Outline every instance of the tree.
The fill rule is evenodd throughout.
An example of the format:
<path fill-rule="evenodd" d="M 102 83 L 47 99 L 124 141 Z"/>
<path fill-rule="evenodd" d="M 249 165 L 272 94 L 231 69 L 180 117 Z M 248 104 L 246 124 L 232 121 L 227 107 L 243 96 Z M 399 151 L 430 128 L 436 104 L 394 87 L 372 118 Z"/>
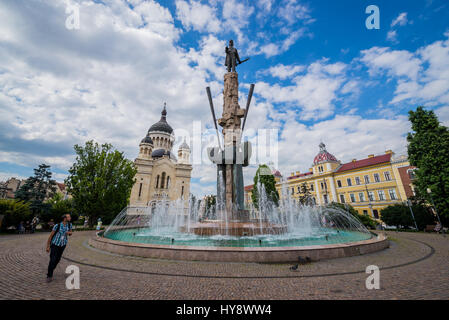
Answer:
<path fill-rule="evenodd" d="M 300 194 L 298 200 L 302 205 L 307 205 L 311 204 L 311 199 L 312 196 L 309 188 L 307 183 L 305 182 L 301 184 L 300 189 Z"/>
<path fill-rule="evenodd" d="M 106 144 L 100 145 L 93 141 L 87 141 L 84 146 L 75 145 L 74 148 L 77 156 L 75 162 L 69 170 L 69 175 L 65 181 L 69 192 L 73 198 L 73 206 L 78 213 L 89 217 L 89 225 L 92 226 L 100 217 L 104 223 L 110 223 L 113 219 L 129 202 L 129 198 L 132 187 L 135 182 L 134 177 L 137 171 L 133 163 L 124 157 L 123 153 L 113 149 L 112 144 Z"/>
<path fill-rule="evenodd" d="M 387 225 L 396 226 L 397 228 L 414 226 L 414 222 L 408 204 L 404 203 L 399 204 L 391 205 L 381 210 L 382 219 Z M 422 203 L 414 201 L 411 206 L 417 226 L 419 230 L 423 230 L 427 225 L 431 225 L 435 223 L 435 218 L 429 207 Z"/>
<path fill-rule="evenodd" d="M 349 204 L 343 204 L 335 202 L 333 202 L 328 205 L 328 207 L 334 208 L 338 208 L 344 210 L 348 212 L 358 220 L 366 227 L 371 229 L 375 229 L 378 223 L 368 215 L 362 215 L 357 212 L 358 211 L 354 209 L 354 207 Z"/>
<path fill-rule="evenodd" d="M 15 200 L 17 199 L 11 200 L 0 199 L 0 216 L 3 216 L 3 220 L 1 221 L 0 226 L 1 230 L 5 230 L 12 225 L 17 227 L 20 222 L 30 220 L 31 216 L 30 204 L 23 201 Z"/>
<path fill-rule="evenodd" d="M 49 210 L 41 216 L 43 220 L 47 222 L 52 219 L 57 222 L 59 221 L 64 214 L 70 214 L 73 222 L 78 220 L 78 215 L 73 206 L 73 199 L 63 199 L 63 197 L 60 193 L 56 193 L 53 197 L 45 202 L 50 205 L 50 210 Z"/>
<path fill-rule="evenodd" d="M 416 111 L 409 111 L 409 117 L 413 131 L 409 133 L 407 138 L 408 144 L 408 155 L 411 165 L 418 167 L 415 171 L 416 178 L 413 182 L 418 196 L 426 199 L 429 204 L 432 196 L 435 203 L 435 206 L 444 224 L 449 223 L 449 129 L 439 123 L 438 118 L 432 110 L 426 110 L 422 107 L 418 107 Z M 427 194 L 427 188 L 430 188 L 432 194 Z"/>
<path fill-rule="evenodd" d="M 29 202 L 33 215 L 39 215 L 46 212 L 50 209 L 49 205 L 44 202 L 47 199 L 51 197 L 55 194 L 56 190 L 56 184 L 55 180 L 51 179 L 52 175 L 51 171 L 47 170 L 51 167 L 45 164 L 41 164 L 38 168 L 34 169 L 34 176 L 30 177 L 26 180 L 25 184 L 18 189 L 15 194 L 15 198 L 27 202 Z"/>
<path fill-rule="evenodd" d="M 414 223 L 411 216 L 409 209 L 405 205 L 401 204 L 394 204 L 396 205 L 391 205 L 381 210 L 381 215 L 383 222 L 390 226 L 396 226 L 397 228 L 404 227 L 412 226 Z"/>
<path fill-rule="evenodd" d="M 272 202 L 278 207 L 279 201 L 279 195 L 277 190 L 275 186 L 276 182 L 274 176 L 271 171 L 267 165 L 259 165 L 259 166 L 254 177 L 254 185 L 251 196 L 253 204 L 259 210 L 259 189 L 258 191 L 259 183 L 264 186 L 266 196 L 268 200 Z"/>

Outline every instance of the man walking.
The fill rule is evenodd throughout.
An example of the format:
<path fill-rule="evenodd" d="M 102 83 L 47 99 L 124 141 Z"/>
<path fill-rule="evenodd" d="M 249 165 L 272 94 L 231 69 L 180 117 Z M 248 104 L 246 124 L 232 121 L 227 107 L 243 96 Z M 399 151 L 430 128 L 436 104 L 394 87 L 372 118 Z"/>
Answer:
<path fill-rule="evenodd" d="M 71 218 L 70 214 L 66 214 L 62 216 L 62 222 L 54 226 L 47 242 L 47 247 L 46 251 L 50 253 L 50 261 L 48 266 L 47 281 L 48 282 L 52 281 L 53 272 L 60 260 L 62 256 L 64 250 L 67 244 L 68 240 L 67 236 L 72 234 Z"/>

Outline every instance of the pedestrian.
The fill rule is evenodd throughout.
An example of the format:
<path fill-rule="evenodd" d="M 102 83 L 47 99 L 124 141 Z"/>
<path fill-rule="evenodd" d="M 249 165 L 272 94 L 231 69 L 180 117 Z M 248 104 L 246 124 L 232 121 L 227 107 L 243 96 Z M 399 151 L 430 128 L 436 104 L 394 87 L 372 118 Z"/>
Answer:
<path fill-rule="evenodd" d="M 48 267 L 47 282 L 53 281 L 52 280 L 54 270 L 59 262 L 61 258 L 68 241 L 68 236 L 72 235 L 72 226 L 70 222 L 71 218 L 70 214 L 66 214 L 61 217 L 62 221 L 54 226 L 50 235 L 47 242 L 47 247 L 46 251 L 50 253 L 50 259 Z"/>
<path fill-rule="evenodd" d="M 96 231 L 97 229 L 97 231 L 101 230 L 102 222 L 101 218 L 98 218 L 97 223 Z"/>
<path fill-rule="evenodd" d="M 23 234 L 25 232 L 24 223 L 22 220 L 19 224 L 18 228 L 18 232 L 19 234 Z"/>
<path fill-rule="evenodd" d="M 36 229 L 37 224 L 37 220 L 38 221 L 36 216 L 34 216 L 31 223 L 31 233 L 34 233 Z"/>

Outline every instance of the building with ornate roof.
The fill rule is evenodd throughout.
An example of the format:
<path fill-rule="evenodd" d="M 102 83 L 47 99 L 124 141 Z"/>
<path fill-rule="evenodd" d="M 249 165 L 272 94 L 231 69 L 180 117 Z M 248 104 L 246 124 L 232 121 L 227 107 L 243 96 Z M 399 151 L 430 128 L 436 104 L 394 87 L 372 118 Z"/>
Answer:
<path fill-rule="evenodd" d="M 275 176 L 277 182 L 276 186 L 280 195 L 285 194 L 298 201 L 302 193 L 302 185 L 307 186 L 313 202 L 318 205 L 325 205 L 332 202 L 347 203 L 354 207 L 360 214 L 369 215 L 374 218 L 380 220 L 380 211 L 387 206 L 405 201 L 414 195 L 413 184 L 415 166 L 411 167 L 406 156 L 396 157 L 391 150 L 387 150 L 385 154 L 377 155 L 371 154 L 366 158 L 358 160 L 354 159 L 347 163 L 341 163 L 335 156 L 328 152 L 324 143 L 320 143 L 319 152 L 314 158 L 313 163 L 308 172 L 302 173 L 298 171 L 280 179 L 278 170 Z M 252 186 L 246 186 L 245 191 L 245 199 L 250 203 Z"/>
<path fill-rule="evenodd" d="M 190 148 L 185 140 L 178 149 L 176 157 L 172 150 L 175 139 L 172 127 L 167 123 L 167 112 L 165 104 L 161 114 L 161 119 L 150 127 L 146 135 L 141 141 L 139 145 L 139 153 L 134 162 L 137 168 L 136 181 L 131 191 L 130 202 L 130 206 L 146 206 L 151 205 L 159 200 L 167 200 L 188 199 L 190 192 L 190 182 L 192 167 L 190 163 Z"/>

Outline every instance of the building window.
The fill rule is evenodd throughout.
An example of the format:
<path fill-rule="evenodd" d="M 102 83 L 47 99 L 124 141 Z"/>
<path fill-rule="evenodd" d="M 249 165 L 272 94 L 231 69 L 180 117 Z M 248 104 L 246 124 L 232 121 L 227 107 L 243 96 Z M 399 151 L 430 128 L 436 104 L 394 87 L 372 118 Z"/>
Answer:
<path fill-rule="evenodd" d="M 160 177 L 161 176 L 157 175 L 156 184 L 156 188 L 159 188 L 159 181 Z"/>
<path fill-rule="evenodd" d="M 300 186 L 297 187 L 297 192 L 300 193 L 301 191 Z"/>
<path fill-rule="evenodd" d="M 370 201 L 375 201 L 374 194 L 374 192 L 370 191 L 368 191 L 368 197 Z"/>
<path fill-rule="evenodd" d="M 367 176 L 366 174 L 364 177 L 365 184 L 369 184 L 370 183 L 369 178 L 368 174 Z"/>
<path fill-rule="evenodd" d="M 361 184 L 360 177 L 355 177 L 355 181 L 357 185 L 360 185 Z"/>
<path fill-rule="evenodd" d="M 415 179 L 415 174 L 414 169 L 411 169 L 407 170 L 407 171 L 410 179 L 413 180 Z"/>
<path fill-rule="evenodd" d="M 327 195 L 323 195 L 324 203 L 327 204 L 328 204 L 328 196 Z"/>
<path fill-rule="evenodd" d="M 378 173 L 376 173 L 375 172 L 374 177 L 375 182 L 380 182 L 380 177 Z"/>
<path fill-rule="evenodd" d="M 389 193 L 391 200 L 397 200 L 397 197 L 395 189 L 389 189 Z"/>
<path fill-rule="evenodd" d="M 373 214 L 375 219 L 379 219 L 379 217 L 378 210 L 373 210 Z"/>
<path fill-rule="evenodd" d="M 345 198 L 343 194 L 342 195 L 341 193 L 340 198 L 341 203 L 345 203 Z"/>
<path fill-rule="evenodd" d="M 350 194 L 351 202 L 356 202 L 355 195 L 354 194 Z"/>
<path fill-rule="evenodd" d="M 351 178 L 347 178 L 347 184 L 348 186 L 352 186 L 352 183 Z"/>
<path fill-rule="evenodd" d="M 363 214 L 366 216 L 368 216 L 368 210 L 363 210 Z"/>
<path fill-rule="evenodd" d="M 184 193 L 184 186 L 182 186 L 181 189 L 181 199 L 183 197 Z"/>
<path fill-rule="evenodd" d="M 167 180 L 166 187 L 168 190 L 170 186 L 170 183 L 171 181 L 169 176 L 167 176 Z"/>
<path fill-rule="evenodd" d="M 314 191 L 314 186 L 312 183 L 310 186 L 310 190 L 313 191 Z"/>
<path fill-rule="evenodd" d="M 140 199 L 141 195 L 142 188 L 142 184 L 141 182 L 139 186 L 139 191 L 138 196 Z"/>
<path fill-rule="evenodd" d="M 387 199 L 385 199 L 385 194 L 383 190 L 379 190 L 378 192 L 379 200 L 383 201 Z"/>
<path fill-rule="evenodd" d="M 160 188 L 163 189 L 165 184 L 165 180 L 166 174 L 167 173 L 163 172 L 162 175 Z"/>
<path fill-rule="evenodd" d="M 321 189 L 324 189 L 322 190 L 326 189 L 327 191 L 327 186 L 326 182 L 322 183 L 324 182 L 321 182 Z"/>
<path fill-rule="evenodd" d="M 292 186 L 291 192 L 292 190 L 292 195 L 294 195 L 295 191 L 294 193 L 294 188 Z"/>
<path fill-rule="evenodd" d="M 337 185 L 340 189 L 342 186 L 342 184 L 340 180 L 337 180 Z"/>
<path fill-rule="evenodd" d="M 365 193 L 359 193 L 359 196 L 360 202 L 364 202 L 365 201 L 364 194 Z"/>
<path fill-rule="evenodd" d="M 388 172 L 384 172 L 385 180 L 387 181 L 391 181 L 391 177 L 389 172 L 387 171 Z"/>

